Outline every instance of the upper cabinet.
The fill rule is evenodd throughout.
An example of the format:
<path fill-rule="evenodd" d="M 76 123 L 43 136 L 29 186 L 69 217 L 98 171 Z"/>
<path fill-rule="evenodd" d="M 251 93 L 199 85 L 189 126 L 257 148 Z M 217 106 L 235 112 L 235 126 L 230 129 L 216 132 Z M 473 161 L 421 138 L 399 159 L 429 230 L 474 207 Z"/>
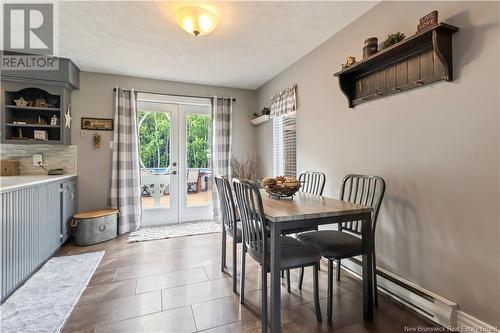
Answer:
<path fill-rule="evenodd" d="M 457 27 L 443 23 L 439 23 L 434 28 L 412 36 L 365 59 L 335 74 L 339 81 L 340 88 L 347 98 L 350 108 L 365 102 L 422 86 L 439 81 L 453 81 L 452 52 L 452 34 L 459 30 Z"/>
<path fill-rule="evenodd" d="M 2 72 L 1 105 L 1 119 L 2 129 L 1 138 L 3 143 L 32 143 L 70 144 L 71 91 L 79 88 L 79 69 L 70 59 L 58 58 L 59 65 L 57 70 L 10 70 Z"/>
<path fill-rule="evenodd" d="M 6 80 L 6 81 L 38 83 L 49 85 L 61 86 L 70 90 L 79 89 L 79 78 L 80 70 L 70 59 L 64 58 L 57 58 L 58 65 L 56 70 L 7 70 L 2 72 L 2 81 Z"/>

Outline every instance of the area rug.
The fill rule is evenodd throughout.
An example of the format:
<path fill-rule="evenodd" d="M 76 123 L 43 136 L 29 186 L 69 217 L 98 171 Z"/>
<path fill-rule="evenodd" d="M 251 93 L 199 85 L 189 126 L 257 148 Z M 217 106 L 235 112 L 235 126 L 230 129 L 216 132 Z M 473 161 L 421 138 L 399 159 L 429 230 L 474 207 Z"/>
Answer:
<path fill-rule="evenodd" d="M 1 318 L 1 333 L 35 332 L 51 333 L 60 331 L 73 309 L 94 273 L 105 252 L 94 252 L 90 253 L 70 256 L 53 257 L 6 301 L 0 306 Z"/>
<path fill-rule="evenodd" d="M 171 238 L 204 234 L 220 232 L 221 230 L 221 224 L 210 220 L 206 221 L 202 221 L 163 225 L 142 227 L 138 230 L 129 234 L 128 242 L 137 242 L 154 240 Z"/>

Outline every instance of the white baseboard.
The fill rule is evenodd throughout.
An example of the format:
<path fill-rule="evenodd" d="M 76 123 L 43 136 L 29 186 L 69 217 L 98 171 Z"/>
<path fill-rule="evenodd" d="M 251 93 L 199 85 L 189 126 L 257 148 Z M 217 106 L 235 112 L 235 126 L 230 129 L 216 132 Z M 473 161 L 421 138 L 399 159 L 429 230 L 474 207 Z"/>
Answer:
<path fill-rule="evenodd" d="M 499 328 L 490 325 L 462 311 L 457 311 L 457 324 L 456 331 L 461 332 L 481 333 L 482 332 L 486 333 L 499 332 Z"/>
<path fill-rule="evenodd" d="M 377 276 L 378 287 L 381 292 L 401 303 L 409 307 L 415 311 L 444 327 L 452 327 L 456 325 L 457 308 L 457 304 L 440 296 L 428 291 L 413 283 L 380 268 L 376 269 L 391 278 L 387 279 L 380 275 Z M 361 280 L 362 268 L 356 261 L 350 260 L 342 260 L 342 267 L 349 273 Z M 398 280 L 400 284 L 393 283 L 390 279 Z M 406 288 L 401 285 L 407 286 Z"/>
<path fill-rule="evenodd" d="M 476 333 L 487 332 L 499 332 L 498 328 L 485 323 L 474 317 L 458 310 L 458 305 L 451 301 L 381 268 L 376 269 L 380 273 L 377 277 L 378 290 L 395 300 L 405 305 L 429 319 L 451 331 Z M 344 271 L 357 278 L 362 280 L 362 268 L 358 260 L 348 260 L 342 260 L 342 265 Z"/>

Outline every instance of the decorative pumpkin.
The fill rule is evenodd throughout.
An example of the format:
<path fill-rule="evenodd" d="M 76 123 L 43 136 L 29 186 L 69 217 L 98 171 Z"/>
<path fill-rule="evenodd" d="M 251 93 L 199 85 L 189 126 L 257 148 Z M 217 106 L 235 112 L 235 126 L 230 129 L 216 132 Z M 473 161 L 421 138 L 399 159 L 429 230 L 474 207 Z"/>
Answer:
<path fill-rule="evenodd" d="M 348 68 L 349 67 L 356 63 L 355 57 L 351 56 L 350 56 L 346 58 L 346 62 L 343 64 L 342 65 L 342 69 Z"/>

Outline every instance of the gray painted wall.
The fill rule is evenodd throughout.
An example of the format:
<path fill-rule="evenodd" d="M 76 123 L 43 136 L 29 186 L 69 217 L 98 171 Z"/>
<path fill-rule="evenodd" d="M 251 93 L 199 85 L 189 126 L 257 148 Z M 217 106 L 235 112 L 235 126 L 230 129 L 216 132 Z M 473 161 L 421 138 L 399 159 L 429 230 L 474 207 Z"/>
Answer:
<path fill-rule="evenodd" d="M 377 230 L 377 244 L 378 264 L 385 269 L 458 303 L 461 310 L 493 325 L 500 326 L 500 194 L 499 77 L 500 3 L 436 2 L 383 2 L 261 87 L 257 93 L 258 107 L 269 106 L 269 96 L 294 83 L 298 84 L 297 136 L 299 170 L 319 170 L 327 173 L 326 196 L 337 196 L 341 179 L 346 174 L 352 172 L 381 175 L 387 180 L 388 187 Z M 378 36 L 380 40 L 392 32 L 401 31 L 409 35 L 415 32 L 419 17 L 435 9 L 439 10 L 440 20 L 459 26 L 461 30 L 454 37 L 454 67 L 456 78 L 452 83 L 441 83 L 364 104 L 353 110 L 347 108 L 347 102 L 332 74 L 339 70 L 346 56 L 353 55 L 361 59 L 363 42 L 367 37 Z M 257 127 L 258 150 L 266 164 L 261 165 L 260 176 L 272 173 L 272 126 L 270 122 Z"/>
<path fill-rule="evenodd" d="M 112 139 L 112 132 L 100 131 L 101 137 L 101 149 L 95 149 L 92 142 L 93 131 L 87 131 L 87 137 L 80 137 L 80 125 L 81 117 L 90 117 L 113 118 L 114 106 L 114 95 L 113 88 L 117 86 L 144 91 L 162 93 L 207 96 L 232 96 L 237 99 L 233 107 L 233 128 L 237 128 L 233 136 L 233 150 L 235 155 L 244 155 L 255 151 L 252 125 L 248 122 L 256 108 L 255 104 L 256 100 L 255 92 L 249 90 L 225 88 L 139 78 L 98 73 L 82 72 L 80 76 L 80 89 L 72 92 L 72 144 L 77 146 L 78 162 L 78 179 L 79 183 L 78 210 L 85 210 L 100 209 L 106 207 L 110 174 L 111 152 L 108 144 Z"/>

